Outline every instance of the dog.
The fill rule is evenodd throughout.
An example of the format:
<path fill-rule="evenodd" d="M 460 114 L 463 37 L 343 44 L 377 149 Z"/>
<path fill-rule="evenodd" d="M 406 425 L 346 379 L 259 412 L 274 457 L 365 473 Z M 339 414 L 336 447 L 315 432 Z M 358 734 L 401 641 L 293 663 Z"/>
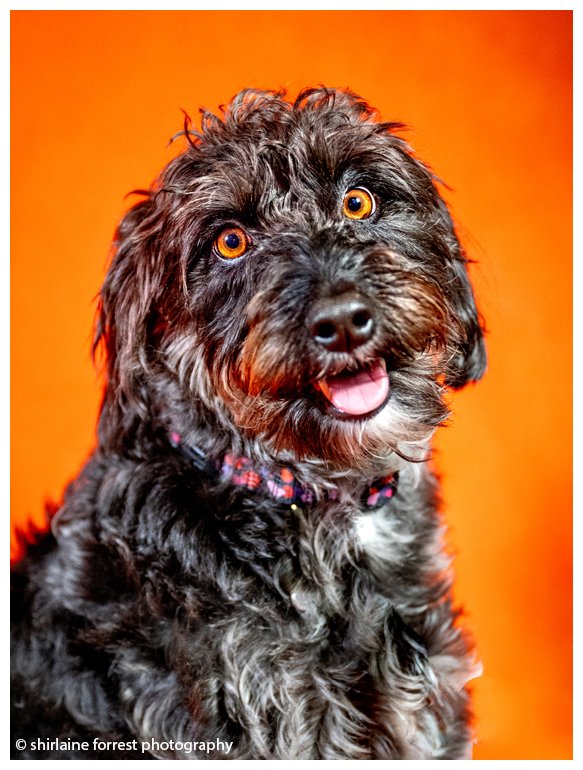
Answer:
<path fill-rule="evenodd" d="M 95 452 L 67 490 L 46 534 L 29 535 L 25 554 L 13 569 L 13 754 L 16 758 L 211 759 L 362 759 L 467 758 L 472 744 L 471 707 L 466 684 L 477 672 L 472 645 L 457 622 L 436 479 L 429 466 L 431 436 L 449 415 L 445 394 L 481 377 L 485 369 L 484 327 L 467 273 L 467 261 L 434 176 L 400 137 L 402 124 L 385 122 L 355 93 L 321 87 L 302 91 L 294 102 L 282 92 L 244 90 L 216 115 L 204 111 L 198 131 L 187 116 L 181 138 L 185 146 L 120 222 L 99 303 L 95 349 L 105 351 L 106 379 Z"/>

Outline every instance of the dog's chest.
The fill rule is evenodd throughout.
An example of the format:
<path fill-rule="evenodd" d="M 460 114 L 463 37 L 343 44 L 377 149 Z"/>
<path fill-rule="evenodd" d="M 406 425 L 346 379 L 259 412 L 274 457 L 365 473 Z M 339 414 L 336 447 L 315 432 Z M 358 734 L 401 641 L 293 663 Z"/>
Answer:
<path fill-rule="evenodd" d="M 222 693 L 227 711 L 237 723 L 247 724 L 256 755 L 270 756 L 276 742 L 280 756 L 303 756 L 303 743 L 312 747 L 318 743 L 314 732 L 323 719 L 353 724 L 354 731 L 364 727 L 359 682 L 376 679 L 379 691 L 383 689 L 384 626 L 391 609 L 390 599 L 376 588 L 366 561 L 389 563 L 399 558 L 399 546 L 409 539 L 403 536 L 391 538 L 392 528 L 385 508 L 356 515 L 348 527 L 333 538 L 321 539 L 317 525 L 312 531 L 306 522 L 293 559 L 283 558 L 274 570 L 274 586 L 279 598 L 274 601 L 274 593 L 251 589 L 234 615 L 224 617 L 215 635 L 218 659 L 212 669 L 221 673 L 210 689 Z"/>
<path fill-rule="evenodd" d="M 355 514 L 353 528 L 356 548 L 371 560 L 388 565 L 397 564 L 406 557 L 408 551 L 415 542 L 416 533 L 390 514 L 390 506 L 386 505 L 380 508 L 370 511 L 366 510 Z"/>

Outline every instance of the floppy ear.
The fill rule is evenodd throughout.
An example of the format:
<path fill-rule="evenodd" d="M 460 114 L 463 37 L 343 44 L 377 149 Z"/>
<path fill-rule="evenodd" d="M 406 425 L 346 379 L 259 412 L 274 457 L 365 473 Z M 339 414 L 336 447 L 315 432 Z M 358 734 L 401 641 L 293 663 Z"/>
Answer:
<path fill-rule="evenodd" d="M 124 216 L 117 229 L 113 245 L 113 258 L 100 294 L 93 353 L 99 348 L 106 354 L 107 380 L 102 407 L 100 436 L 105 424 L 117 425 L 121 434 L 127 433 L 132 423 L 146 415 L 148 407 L 145 380 L 148 364 L 148 332 L 155 324 L 155 309 L 160 281 L 156 271 L 158 238 L 161 226 L 154 202 L 149 198 L 134 205 Z"/>
<path fill-rule="evenodd" d="M 465 259 L 461 258 L 455 261 L 453 268 L 455 275 L 452 288 L 453 300 L 456 316 L 462 332 L 462 337 L 458 344 L 457 349 L 450 360 L 446 377 L 446 385 L 457 389 L 462 387 L 469 382 L 479 380 L 483 375 L 486 369 L 487 359 L 483 335 L 483 326 L 475 304 L 473 292 L 467 275 Z"/>
<path fill-rule="evenodd" d="M 453 321 L 459 327 L 458 338 L 455 342 L 455 348 L 448 364 L 445 383 L 450 387 L 459 389 L 469 382 L 479 380 L 484 374 L 487 361 L 484 339 L 484 331 L 483 322 L 477 309 L 474 295 L 467 271 L 467 260 L 459 243 L 451 217 L 445 203 L 440 200 L 440 208 L 447 225 L 449 234 L 451 261 L 448 267 L 449 275 L 445 288 L 452 311 Z"/>

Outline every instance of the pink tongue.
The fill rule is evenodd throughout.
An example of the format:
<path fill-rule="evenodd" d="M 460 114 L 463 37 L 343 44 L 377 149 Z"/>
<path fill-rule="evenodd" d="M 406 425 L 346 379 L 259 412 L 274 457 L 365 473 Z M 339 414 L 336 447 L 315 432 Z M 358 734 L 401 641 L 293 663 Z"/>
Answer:
<path fill-rule="evenodd" d="M 362 370 L 354 375 L 343 374 L 326 378 L 326 384 L 329 391 L 326 395 L 334 406 L 342 412 L 352 415 L 360 415 L 369 413 L 381 406 L 387 398 L 389 390 L 389 379 L 384 367 L 379 362 L 369 369 Z"/>

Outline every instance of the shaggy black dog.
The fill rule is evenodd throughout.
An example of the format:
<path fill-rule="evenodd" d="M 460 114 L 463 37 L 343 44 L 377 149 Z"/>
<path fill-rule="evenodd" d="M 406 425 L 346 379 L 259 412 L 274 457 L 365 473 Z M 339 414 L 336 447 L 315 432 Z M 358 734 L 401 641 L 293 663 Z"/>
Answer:
<path fill-rule="evenodd" d="M 451 605 L 448 559 L 443 554 L 436 482 L 426 462 L 432 433 L 448 416 L 443 394 L 481 376 L 486 365 L 481 326 L 460 245 L 431 173 L 396 134 L 399 124 L 382 123 L 362 100 L 349 92 L 320 89 L 303 91 L 293 104 L 277 93 L 246 90 L 219 117 L 204 112 L 200 132 L 185 126 L 186 148 L 120 223 L 111 267 L 102 289 L 97 339 L 107 354 L 107 379 L 95 452 L 65 496 L 46 536 L 38 537 L 14 571 L 13 745 L 19 758 L 253 758 L 301 759 L 460 758 L 468 756 L 471 740 L 466 682 L 474 674 L 473 660 Z"/>

